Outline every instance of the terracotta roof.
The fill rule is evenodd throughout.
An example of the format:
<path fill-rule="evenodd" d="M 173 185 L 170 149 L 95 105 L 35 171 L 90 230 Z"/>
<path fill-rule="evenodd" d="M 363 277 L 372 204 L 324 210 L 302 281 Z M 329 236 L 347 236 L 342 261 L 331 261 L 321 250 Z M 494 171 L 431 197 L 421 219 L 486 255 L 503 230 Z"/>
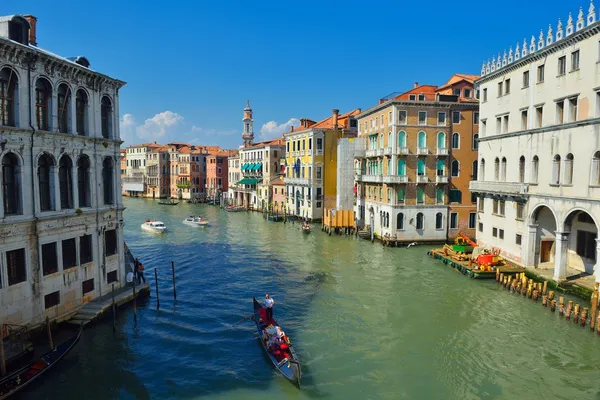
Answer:
<path fill-rule="evenodd" d="M 270 140 L 256 143 L 251 146 L 244 148 L 245 149 L 251 149 L 260 148 L 268 146 L 284 146 L 285 144 L 285 139 L 283 138 L 278 138 Z"/>
<path fill-rule="evenodd" d="M 285 185 L 285 183 L 282 177 L 278 177 L 277 179 L 270 182 L 271 185 L 276 186 L 281 186 Z"/>
<path fill-rule="evenodd" d="M 476 80 L 481 76 L 477 75 L 457 74 L 454 74 L 445 84 L 437 88 L 438 92 L 444 89 L 462 81 L 466 81 L 469 83 L 474 84 L 475 80 Z"/>
<path fill-rule="evenodd" d="M 342 114 L 338 114 L 338 128 L 348 128 L 348 118 L 360 114 L 361 110 L 360 109 L 356 109 L 349 112 Z M 310 127 L 316 129 L 334 129 L 333 115 L 318 122 Z"/>

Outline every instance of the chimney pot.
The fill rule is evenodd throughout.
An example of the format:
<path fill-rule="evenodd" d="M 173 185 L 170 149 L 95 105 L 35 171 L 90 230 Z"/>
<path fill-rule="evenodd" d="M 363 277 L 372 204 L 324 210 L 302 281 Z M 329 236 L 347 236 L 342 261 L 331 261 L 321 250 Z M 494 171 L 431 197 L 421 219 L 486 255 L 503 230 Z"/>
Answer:
<path fill-rule="evenodd" d="M 417 82 L 414 83 L 414 88 L 417 88 L 419 85 L 419 83 Z"/>
<path fill-rule="evenodd" d="M 333 114 L 333 123 L 334 129 L 336 129 L 337 131 L 338 125 L 338 119 L 339 111 L 338 109 L 334 109 L 332 110 Z"/>
<path fill-rule="evenodd" d="M 24 15 L 23 17 L 28 21 L 30 25 L 29 36 L 29 43 L 32 45 L 37 46 L 36 35 L 36 25 L 37 19 L 35 16 L 31 15 Z"/>

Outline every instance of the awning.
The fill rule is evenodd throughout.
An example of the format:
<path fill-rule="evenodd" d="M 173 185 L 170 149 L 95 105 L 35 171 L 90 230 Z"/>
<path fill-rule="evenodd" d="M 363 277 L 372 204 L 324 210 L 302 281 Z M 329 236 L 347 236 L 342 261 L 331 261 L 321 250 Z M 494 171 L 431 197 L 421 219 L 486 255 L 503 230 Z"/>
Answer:
<path fill-rule="evenodd" d="M 253 170 L 256 171 L 260 170 L 262 167 L 262 163 L 256 163 L 258 164 L 254 164 L 254 166 Z"/>
<path fill-rule="evenodd" d="M 257 184 L 259 180 L 255 178 L 243 178 L 243 179 L 237 182 L 237 184 L 240 184 L 253 185 Z"/>
<path fill-rule="evenodd" d="M 241 171 L 245 171 L 246 169 L 247 164 L 243 164 L 241 168 Z"/>

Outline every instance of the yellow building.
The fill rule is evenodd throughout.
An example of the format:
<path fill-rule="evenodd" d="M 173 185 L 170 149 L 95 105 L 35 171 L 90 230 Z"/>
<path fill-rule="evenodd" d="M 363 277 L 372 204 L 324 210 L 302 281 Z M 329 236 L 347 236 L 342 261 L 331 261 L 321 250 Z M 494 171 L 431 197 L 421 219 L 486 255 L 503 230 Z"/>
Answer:
<path fill-rule="evenodd" d="M 336 199 L 337 143 L 338 139 L 348 137 L 357 137 L 357 123 L 354 116 L 359 114 L 361 110 L 357 109 L 341 115 L 338 110 L 334 110 L 331 116 L 319 122 L 315 122 L 307 119 L 302 119 L 299 127 L 284 134 L 286 145 L 286 168 L 284 181 L 286 186 L 286 204 L 287 214 L 310 220 L 322 220 L 324 208 L 335 208 Z"/>

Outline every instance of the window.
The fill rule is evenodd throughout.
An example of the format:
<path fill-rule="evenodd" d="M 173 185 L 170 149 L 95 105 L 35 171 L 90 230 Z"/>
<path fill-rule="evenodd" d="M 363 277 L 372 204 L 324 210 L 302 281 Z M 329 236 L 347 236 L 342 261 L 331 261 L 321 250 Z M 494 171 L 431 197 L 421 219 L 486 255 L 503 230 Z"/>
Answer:
<path fill-rule="evenodd" d="M 518 245 L 521 246 L 522 242 L 522 235 L 520 234 L 516 234 L 515 238 L 515 242 L 517 246 Z"/>
<path fill-rule="evenodd" d="M 496 133 L 498 134 L 502 133 L 502 117 L 497 117 L 496 120 Z"/>
<path fill-rule="evenodd" d="M 424 176 L 425 174 L 425 161 L 422 159 L 418 159 L 417 164 L 417 175 L 420 176 Z"/>
<path fill-rule="evenodd" d="M 8 285 L 11 286 L 23 282 L 27 281 L 26 265 L 25 248 L 19 249 L 6 252 L 7 270 Z"/>
<path fill-rule="evenodd" d="M 518 203 L 517 201 L 516 206 L 516 219 L 519 220 L 523 220 L 524 218 L 524 204 L 522 203 Z"/>
<path fill-rule="evenodd" d="M 38 176 L 40 208 L 41 211 L 48 211 L 54 209 L 53 196 L 52 190 L 53 186 L 51 183 L 53 179 L 54 162 L 50 156 L 45 152 L 38 160 Z"/>
<path fill-rule="evenodd" d="M 48 309 L 52 307 L 56 306 L 60 304 L 60 291 L 56 291 L 54 292 L 44 296 L 44 299 L 45 309 Z"/>
<path fill-rule="evenodd" d="M 574 98 L 569 99 L 569 122 L 572 122 L 577 121 L 577 116 L 578 100 L 575 96 Z"/>
<path fill-rule="evenodd" d="M 399 230 L 403 230 L 404 228 L 404 217 L 403 213 L 399 213 L 397 216 L 397 220 L 396 229 Z"/>
<path fill-rule="evenodd" d="M 7 126 L 15 126 L 15 101 L 17 97 L 18 89 L 18 81 L 17 76 L 11 68 L 5 68 L 0 71 L 0 125 Z"/>
<path fill-rule="evenodd" d="M 476 160 L 474 160 L 472 164 L 472 180 L 477 181 L 478 179 L 478 161 Z"/>
<path fill-rule="evenodd" d="M 417 204 L 424 204 L 425 200 L 425 197 L 423 189 L 419 188 L 418 188 L 416 193 L 417 195 Z"/>
<path fill-rule="evenodd" d="M 469 219 L 468 228 L 471 229 L 475 229 L 476 225 L 476 215 L 478 215 L 474 212 L 471 212 L 469 215 Z"/>
<path fill-rule="evenodd" d="M 461 90 L 460 88 L 459 88 L 454 88 L 453 91 L 453 95 L 455 96 L 459 96 L 460 98 Z"/>
<path fill-rule="evenodd" d="M 479 175 L 481 178 L 480 182 L 481 181 L 485 181 L 485 159 L 482 158 L 481 162 L 479 168 L 480 166 L 480 171 Z"/>
<path fill-rule="evenodd" d="M 544 82 L 544 65 L 540 65 L 537 69 L 537 82 L 540 83 Z"/>
<path fill-rule="evenodd" d="M 486 102 L 487 100 L 487 88 L 484 88 L 483 91 L 483 102 Z"/>
<path fill-rule="evenodd" d="M 566 58 L 567 57 L 563 56 L 558 59 L 558 76 L 564 75 L 566 72 Z"/>
<path fill-rule="evenodd" d="M 405 191 L 403 188 L 399 188 L 397 191 L 397 202 L 400 203 L 404 203 L 405 199 Z"/>
<path fill-rule="evenodd" d="M 88 155 L 83 155 L 78 158 L 77 164 L 78 193 L 79 207 L 91 207 L 90 184 L 90 178 L 89 174 L 90 166 L 90 161 Z"/>
<path fill-rule="evenodd" d="M 103 162 L 102 174 L 103 186 L 103 197 L 105 205 L 109 205 L 114 203 L 113 165 L 111 157 L 106 157 Z"/>
<path fill-rule="evenodd" d="M 551 184 L 558 185 L 560 184 L 560 165 L 561 159 L 560 155 L 555 155 L 553 159 L 552 172 L 552 177 Z"/>
<path fill-rule="evenodd" d="M 89 279 L 82 282 L 82 294 L 84 295 L 90 292 L 94 291 L 94 279 L 92 278 L 93 279 Z"/>
<path fill-rule="evenodd" d="M 498 235 L 498 229 L 495 227 L 493 227 L 492 235 L 493 237 L 497 237 Z"/>
<path fill-rule="evenodd" d="M 309 138 L 308 141 L 308 150 L 312 150 L 312 138 Z M 276 151 L 275 153 L 275 157 L 277 157 Z M 289 152 L 289 149 L 288 150 Z"/>
<path fill-rule="evenodd" d="M 446 148 L 446 144 L 445 139 L 446 136 L 444 132 L 438 132 L 437 141 L 437 147 L 440 149 L 444 149 Z"/>
<path fill-rule="evenodd" d="M 521 156 L 519 160 L 519 183 L 524 183 L 525 179 L 525 157 L 523 156 Z"/>
<path fill-rule="evenodd" d="M 456 189 L 451 189 L 449 193 L 449 202 L 452 203 L 461 203 L 462 201 L 462 193 L 460 190 Z"/>
<path fill-rule="evenodd" d="M 420 101 L 424 101 L 425 99 L 425 95 L 423 94 L 419 94 L 418 96 L 418 100 Z"/>
<path fill-rule="evenodd" d="M 321 179 L 322 173 L 322 167 L 320 166 L 316 166 L 316 179 L 319 180 Z"/>
<path fill-rule="evenodd" d="M 540 106 L 536 107 L 536 127 L 541 128 L 543 124 L 543 106 Z"/>
<path fill-rule="evenodd" d="M 503 82 L 498 82 L 497 86 L 498 86 L 497 96 L 500 97 L 503 95 Z"/>
<path fill-rule="evenodd" d="M 117 254 L 118 249 L 117 240 L 117 234 L 116 230 L 112 229 L 114 230 L 106 230 L 105 233 L 105 252 L 106 256 L 109 256 Z"/>
<path fill-rule="evenodd" d="M 600 184 L 600 152 L 596 151 L 593 156 L 592 161 L 592 167 L 591 180 L 590 185 L 595 186 L 599 186 Z"/>
<path fill-rule="evenodd" d="M 498 235 L 499 239 L 503 240 L 504 238 L 504 231 L 503 229 L 499 229 L 498 231 Z"/>
<path fill-rule="evenodd" d="M 87 94 L 83 89 L 79 89 L 76 94 L 76 124 L 77 134 L 81 136 L 86 136 L 87 117 L 88 99 Z"/>
<path fill-rule="evenodd" d="M 454 212 L 453 211 L 450 215 L 450 229 L 457 229 L 458 227 L 458 213 Z"/>
<path fill-rule="evenodd" d="M 505 216 L 505 201 L 501 200 L 499 200 L 498 203 L 498 215 L 503 216 Z"/>
<path fill-rule="evenodd" d="M 500 179 L 500 162 L 499 158 L 497 158 L 495 159 L 494 168 L 494 179 L 495 181 L 499 181 Z"/>
<path fill-rule="evenodd" d="M 507 161 L 505 157 L 503 157 L 501 162 L 500 169 L 500 180 L 502 181 L 506 181 L 506 167 Z"/>
<path fill-rule="evenodd" d="M 529 87 L 529 71 L 525 71 L 524 73 L 523 71 L 523 78 L 522 87 L 525 88 Z"/>
<path fill-rule="evenodd" d="M 419 230 L 423 230 L 424 228 L 424 215 L 421 213 L 417 213 L 416 220 L 416 229 Z"/>
<path fill-rule="evenodd" d="M 591 260 L 596 261 L 596 240 L 597 234 L 595 233 L 581 230 L 577 230 L 577 254 L 583 257 Z"/>
<path fill-rule="evenodd" d="M 416 100 L 416 95 L 414 94 L 410 94 L 409 96 L 409 100 L 413 101 Z"/>
<path fill-rule="evenodd" d="M 503 127 L 502 131 L 503 133 L 507 133 L 509 128 L 509 115 L 505 115 L 504 117 L 503 115 Z"/>
<path fill-rule="evenodd" d="M 444 112 L 438 112 L 438 125 L 441 126 L 445 126 L 446 124 L 446 113 Z"/>
<path fill-rule="evenodd" d="M 579 70 L 579 50 L 572 52 L 571 55 L 571 71 L 574 71 Z"/>
<path fill-rule="evenodd" d="M 452 148 L 455 149 L 459 149 L 460 141 L 460 136 L 459 134 L 455 132 L 452 136 Z"/>
<path fill-rule="evenodd" d="M 317 138 L 316 143 L 316 148 L 318 153 L 321 153 L 323 150 L 323 138 Z"/>
<path fill-rule="evenodd" d="M 107 273 L 107 283 L 111 283 L 116 282 L 118 281 L 117 276 L 117 270 L 110 272 Z"/>
<path fill-rule="evenodd" d="M 93 256 L 92 235 L 84 235 L 79 238 L 80 246 L 80 265 L 82 265 L 93 261 Z"/>
<path fill-rule="evenodd" d="M 464 91 L 464 97 L 467 98 L 471 98 L 471 89 L 465 88 Z"/>
<path fill-rule="evenodd" d="M 452 119 L 453 124 L 460 124 L 461 118 L 461 113 L 458 111 L 454 111 L 452 114 Z"/>
<path fill-rule="evenodd" d="M 44 244 L 42 246 L 42 260 L 43 274 L 44 276 L 50 274 L 58 272 L 57 252 L 56 247 L 56 242 L 52 243 Z"/>
<path fill-rule="evenodd" d="M 50 96 L 51 87 L 47 80 L 41 78 L 37 80 L 35 89 L 36 105 L 36 119 L 37 125 L 39 130 L 43 130 L 48 131 L 50 128 L 50 111 L 51 109 L 50 104 L 51 94 Z"/>
<path fill-rule="evenodd" d="M 106 139 L 110 138 L 112 134 L 112 105 L 110 99 L 106 96 L 104 96 L 101 101 L 101 129 L 102 137 Z"/>
<path fill-rule="evenodd" d="M 510 93 L 510 79 L 506 79 L 505 82 L 505 95 Z"/>
<path fill-rule="evenodd" d="M 480 197 L 478 203 L 478 211 L 480 212 L 484 212 L 484 206 L 485 202 L 483 197 Z"/>
<path fill-rule="evenodd" d="M 487 120 L 483 120 L 481 121 L 482 123 L 481 130 L 482 136 L 485 136 L 487 129 Z"/>
<path fill-rule="evenodd" d="M 454 177 L 458 177 L 459 175 L 459 161 L 455 159 L 455 160 L 452 161 L 451 166 L 451 176 Z"/>
<path fill-rule="evenodd" d="M 59 185 L 60 193 L 61 209 L 69 209 L 73 208 L 73 200 L 72 169 L 72 163 L 71 159 L 67 155 L 63 155 L 59 162 Z"/>
<path fill-rule="evenodd" d="M 498 213 L 499 205 L 499 201 L 497 199 L 493 199 L 493 214 L 497 215 Z"/>
<path fill-rule="evenodd" d="M 426 125 L 427 121 L 427 112 L 423 111 L 419 111 L 418 114 L 418 125 Z"/>
<path fill-rule="evenodd" d="M 564 100 L 563 100 L 556 102 L 556 109 L 557 107 L 556 114 L 556 123 L 558 124 L 562 124 L 564 121 Z"/>
<path fill-rule="evenodd" d="M 58 128 L 59 132 L 64 133 L 68 133 L 70 113 L 71 96 L 71 92 L 69 87 L 64 83 L 59 86 L 57 94 L 58 112 Z"/>
<path fill-rule="evenodd" d="M 3 197 L 4 215 L 12 215 L 21 214 L 21 186 L 19 158 L 13 153 L 6 153 L 2 159 L 2 175 Z"/>
<path fill-rule="evenodd" d="M 64 240 L 62 242 L 62 252 L 63 266 L 63 270 L 77 266 L 76 242 L 75 238 Z"/>
<path fill-rule="evenodd" d="M 480 222 L 478 225 L 478 228 L 479 232 L 483 232 L 483 223 Z"/>
<path fill-rule="evenodd" d="M 473 121 L 474 125 L 478 125 L 479 123 L 479 112 L 474 112 L 473 115 Z"/>
<path fill-rule="evenodd" d="M 407 123 L 407 111 L 402 110 L 400 111 L 399 112 L 399 124 L 402 125 L 406 125 Z"/>
<path fill-rule="evenodd" d="M 539 164 L 539 160 L 538 156 L 534 156 L 532 160 L 532 166 L 530 183 L 537 184 L 538 182 L 538 174 Z"/>
<path fill-rule="evenodd" d="M 444 160 L 440 159 L 438 159 L 437 162 L 437 169 L 436 167 L 437 172 L 436 175 L 439 176 L 445 176 L 445 164 Z"/>
<path fill-rule="evenodd" d="M 436 204 L 443 204 L 444 202 L 444 189 L 440 188 L 437 188 L 436 191 Z"/>
<path fill-rule="evenodd" d="M 563 185 L 571 185 L 573 182 L 573 163 L 574 159 L 573 155 L 570 153 L 566 156 L 565 160 L 565 164 L 564 181 Z"/>
<path fill-rule="evenodd" d="M 525 110 L 521 110 L 521 128 L 522 130 L 526 130 L 528 125 L 528 111 L 526 108 Z"/>
<path fill-rule="evenodd" d="M 443 229 L 443 217 L 442 213 L 437 213 L 436 216 L 436 221 L 435 226 L 436 224 L 436 229 L 439 230 Z"/>

